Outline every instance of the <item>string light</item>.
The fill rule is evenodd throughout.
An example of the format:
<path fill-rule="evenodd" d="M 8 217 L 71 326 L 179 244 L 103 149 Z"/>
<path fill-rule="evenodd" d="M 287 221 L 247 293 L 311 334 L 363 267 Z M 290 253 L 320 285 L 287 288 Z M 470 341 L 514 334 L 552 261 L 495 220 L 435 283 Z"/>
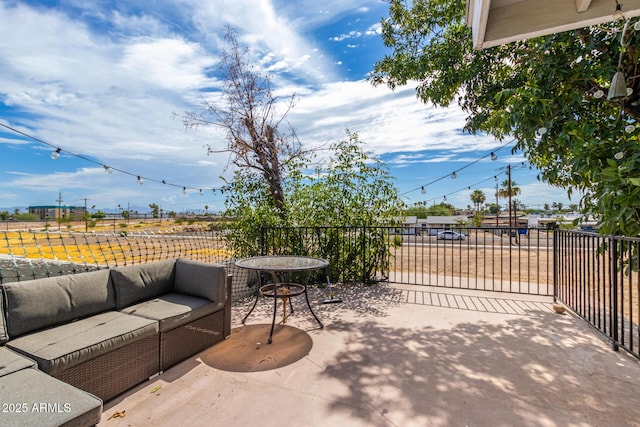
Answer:
<path fill-rule="evenodd" d="M 483 159 L 489 157 L 493 160 L 492 154 L 497 157 L 496 152 L 508 145 L 516 141 L 515 138 L 506 142 L 501 146 L 495 150 L 473 161 L 458 169 L 451 174 L 442 176 L 427 183 L 421 186 L 405 192 L 399 195 L 403 196 L 418 190 L 422 191 L 426 187 L 442 180 L 448 177 L 454 179 L 457 177 L 457 173 L 477 163 Z"/>
<path fill-rule="evenodd" d="M 199 192 L 200 196 L 204 196 L 202 195 L 204 194 L 202 189 L 200 189 Z"/>
<path fill-rule="evenodd" d="M 493 180 L 497 183 L 499 181 L 498 176 L 503 174 L 507 174 L 506 170 L 501 172 L 497 175 L 490 177 L 471 185 L 451 192 L 444 195 L 432 198 L 423 202 L 426 206 L 429 202 L 435 201 L 441 198 L 446 201 L 448 196 L 451 196 L 460 192 L 470 190 L 474 187 L 478 186 L 488 181 Z M 520 165 L 515 166 L 511 166 L 512 170 L 514 168 L 526 167 L 525 162 L 521 162 Z M 499 168 L 501 169 L 507 169 L 506 168 Z M 623 153 L 617 153 L 620 155 Z"/>
<path fill-rule="evenodd" d="M 37 142 L 55 149 L 50 156 L 52 160 L 58 160 L 63 152 L 67 154 L 84 160 L 91 163 L 101 166 L 107 174 L 111 175 L 114 170 L 124 174 L 132 176 L 137 178 L 137 184 L 142 185 L 145 180 L 172 186 L 175 187 L 203 191 L 198 188 L 169 183 L 165 180 L 157 180 L 139 175 L 120 169 L 115 168 L 97 161 L 93 159 L 80 154 L 65 150 L 41 139 L 21 131 L 3 123 L 0 123 L 0 126 L 8 130 Z M 214 187 L 213 191 L 215 195 L 217 190 Z M 224 194 L 222 190 L 220 194 Z"/>
<path fill-rule="evenodd" d="M 426 188 L 425 190 L 424 186 L 421 187 L 421 192 L 422 194 L 426 194 Z"/>
<path fill-rule="evenodd" d="M 182 192 L 182 194 L 187 194 L 187 190 L 186 187 L 183 187 Z"/>
<path fill-rule="evenodd" d="M 52 152 L 50 156 L 52 160 L 57 160 L 60 158 L 61 148 L 55 148 L 57 149 L 53 152 Z"/>
<path fill-rule="evenodd" d="M 616 21 L 619 21 L 624 19 L 624 16 L 622 12 L 622 6 L 617 0 L 615 1 L 616 5 L 615 11 L 613 16 Z"/>
<path fill-rule="evenodd" d="M 491 152 L 490 157 L 492 161 L 496 161 L 498 158 L 498 156 L 493 152 Z"/>

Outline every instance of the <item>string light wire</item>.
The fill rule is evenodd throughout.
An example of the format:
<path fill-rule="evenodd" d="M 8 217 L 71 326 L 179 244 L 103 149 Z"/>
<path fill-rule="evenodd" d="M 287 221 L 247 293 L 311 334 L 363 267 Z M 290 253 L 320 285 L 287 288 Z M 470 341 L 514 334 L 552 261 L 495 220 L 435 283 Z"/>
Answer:
<path fill-rule="evenodd" d="M 459 172 L 475 164 L 488 157 L 490 157 L 492 160 L 497 159 L 496 152 L 497 152 L 506 146 L 516 141 L 515 137 L 514 139 L 508 141 L 502 145 L 488 153 L 477 159 L 448 174 L 444 175 L 429 182 L 413 189 L 400 194 L 401 197 L 412 192 L 425 189 L 425 187 L 429 186 L 447 178 L 452 178 L 456 177 Z"/>
<path fill-rule="evenodd" d="M 199 187 L 193 187 L 180 184 L 171 183 L 164 180 L 159 180 L 137 174 L 105 164 L 90 158 L 84 155 L 73 152 L 55 145 L 10 126 L 2 123 L 0 123 L 1 126 L 13 132 L 40 143 L 55 149 L 55 153 L 59 154 L 62 152 L 100 166 L 103 167 L 106 173 L 110 174 L 115 171 L 134 177 L 140 185 L 144 182 L 148 181 L 183 189 L 183 193 L 187 190 L 197 190 L 202 196 L 203 190 Z M 214 194 L 217 190 L 222 192 L 223 190 L 219 188 L 212 188 Z"/>

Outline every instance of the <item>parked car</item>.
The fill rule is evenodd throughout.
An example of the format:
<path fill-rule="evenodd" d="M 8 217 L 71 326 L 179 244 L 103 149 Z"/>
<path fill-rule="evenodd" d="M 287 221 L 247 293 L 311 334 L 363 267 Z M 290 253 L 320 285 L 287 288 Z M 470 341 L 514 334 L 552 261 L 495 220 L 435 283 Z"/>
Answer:
<path fill-rule="evenodd" d="M 439 232 L 437 236 L 438 240 L 465 240 L 466 236 L 463 234 L 455 231 L 447 230 L 448 231 L 443 231 Z"/>

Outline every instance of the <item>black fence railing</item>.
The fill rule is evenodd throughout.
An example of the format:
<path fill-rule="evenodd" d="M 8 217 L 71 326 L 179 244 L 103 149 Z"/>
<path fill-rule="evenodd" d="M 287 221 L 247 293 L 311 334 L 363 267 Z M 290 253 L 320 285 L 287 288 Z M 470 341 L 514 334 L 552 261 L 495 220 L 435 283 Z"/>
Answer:
<path fill-rule="evenodd" d="M 391 248 L 392 260 L 390 264 L 389 277 L 391 282 L 445 287 L 541 295 L 553 295 L 553 232 L 547 230 L 508 228 L 481 228 L 463 227 L 444 230 L 440 229 L 404 229 L 405 233 L 401 236 L 402 244 Z"/>
<path fill-rule="evenodd" d="M 426 229 L 406 227 L 284 227 L 286 228 L 263 228 L 261 246 L 263 255 L 293 254 L 323 257 L 330 261 L 331 273 L 335 280 L 368 282 L 386 280 L 396 283 L 451 287 L 543 295 L 553 295 L 553 231 L 542 230 L 497 228 L 476 228 Z"/>
<path fill-rule="evenodd" d="M 389 269 L 390 255 L 390 248 L 393 244 L 392 233 L 393 229 L 382 227 L 266 227 L 262 229 L 260 246 L 262 255 L 295 255 L 321 257 L 330 261 L 327 271 L 333 281 L 349 282 L 370 283 L 389 279 L 386 275 Z M 323 278 L 314 278 L 322 282 Z"/>
<path fill-rule="evenodd" d="M 397 227 L 294 227 L 290 228 L 264 228 L 261 233 L 260 246 L 262 255 L 292 254 L 322 257 L 330 261 L 329 274 L 333 281 L 369 283 L 377 281 L 554 296 L 610 339 L 614 349 L 621 347 L 640 358 L 640 238 L 602 236 L 591 233 L 555 230 L 462 227 L 444 230 Z M 224 232 L 189 232 L 182 230 L 168 230 L 167 232 L 87 233 L 40 231 L 0 231 L 0 283 L 24 280 L 182 257 L 210 262 L 230 262 L 239 256 L 230 251 Z M 237 296 L 247 292 L 247 283 L 255 279 L 232 265 Z"/>
<path fill-rule="evenodd" d="M 556 286 L 555 297 L 609 338 L 614 349 L 621 347 L 640 358 L 640 332 L 638 328 L 640 321 L 640 271 L 638 258 L 640 253 L 640 239 L 636 238 L 609 236 L 601 236 L 596 234 L 557 230 L 555 234 L 555 266 Z"/>

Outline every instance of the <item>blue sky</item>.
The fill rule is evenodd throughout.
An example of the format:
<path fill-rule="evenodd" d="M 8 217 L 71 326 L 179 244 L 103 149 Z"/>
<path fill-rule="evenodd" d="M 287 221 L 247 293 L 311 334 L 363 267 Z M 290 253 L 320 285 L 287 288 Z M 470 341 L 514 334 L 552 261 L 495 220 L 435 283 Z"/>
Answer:
<path fill-rule="evenodd" d="M 469 194 L 476 189 L 484 190 L 489 201 L 494 199 L 496 174 L 502 182 L 507 164 L 513 165 L 512 179 L 522 188 L 521 202 L 534 208 L 555 202 L 570 203 L 564 191 L 536 181 L 537 171 L 518 166 L 527 159 L 511 152 L 511 145 L 488 136 L 473 136 L 462 133 L 466 114 L 456 107 L 438 108 L 418 102 L 412 85 L 392 91 L 385 87 L 373 87 L 365 80 L 374 63 L 387 52 L 379 33 L 379 21 L 387 15 L 387 2 L 371 0 L 297 0 L 221 0 L 204 2 L 197 0 L 132 0 L 89 2 L 82 0 L 28 1 L 0 0 L 0 122 L 63 150 L 59 160 L 51 160 L 53 148 L 0 127 L 0 209 L 55 204 L 60 192 L 65 205 L 87 205 L 106 210 L 128 205 L 144 212 L 152 202 L 169 211 L 202 210 L 206 204 L 211 212 L 224 209 L 224 195 L 210 190 L 222 186 L 221 176 L 231 176 L 227 154 L 207 155 L 206 145 L 224 147 L 224 134 L 213 128 L 186 129 L 173 114 L 199 110 L 202 93 L 221 84 L 211 72 L 218 63 L 227 24 L 235 28 L 242 44 L 249 46 L 253 63 L 271 76 L 275 93 L 285 98 L 295 92 L 300 100 L 288 117 L 305 147 L 315 147 L 344 138 L 346 129 L 358 133 L 371 151 L 385 160 L 406 203 L 446 201 L 462 208 L 470 204 Z M 491 161 L 488 154 L 495 150 L 499 160 Z M 117 169 L 108 175 L 102 164 Z M 137 176 L 150 179 L 138 186 Z M 456 180 L 447 176 L 457 170 Z M 175 184 L 166 186 L 153 180 Z"/>

